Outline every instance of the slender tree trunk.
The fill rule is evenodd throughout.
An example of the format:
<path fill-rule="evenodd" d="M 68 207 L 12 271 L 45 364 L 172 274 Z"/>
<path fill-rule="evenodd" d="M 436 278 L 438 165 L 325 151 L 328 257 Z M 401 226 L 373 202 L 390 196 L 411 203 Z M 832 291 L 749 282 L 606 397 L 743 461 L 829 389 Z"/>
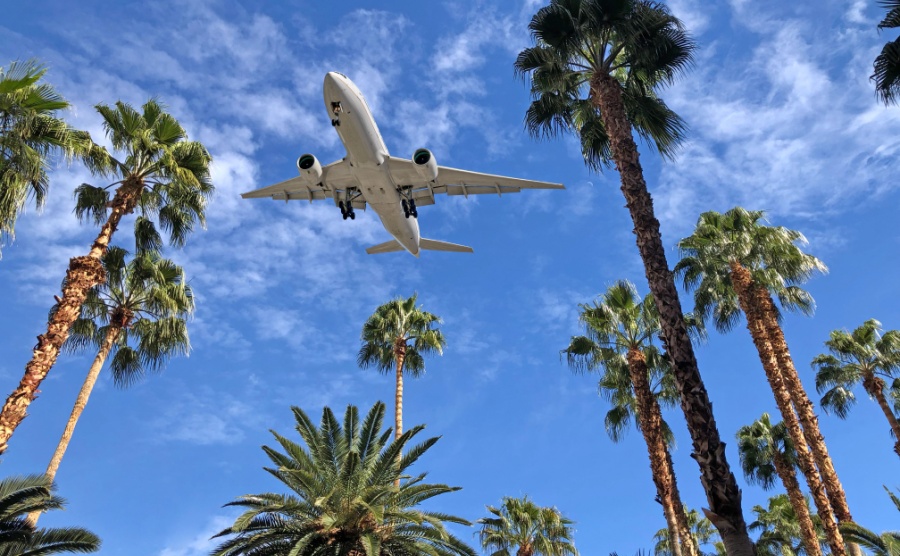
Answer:
<path fill-rule="evenodd" d="M 807 556 L 822 556 L 821 547 L 809 510 L 806 500 L 801 490 L 793 465 L 786 461 L 782 453 L 776 453 L 774 459 L 774 466 L 785 487 L 792 506 L 797 516 L 801 531 L 801 535 L 806 551 Z"/>
<path fill-rule="evenodd" d="M 662 416 L 650 385 L 645 356 L 639 349 L 631 348 L 627 353 L 627 360 L 636 403 L 636 415 L 647 447 L 653 481 L 656 487 L 658 498 L 663 507 L 669 531 L 670 545 L 675 556 L 684 556 L 682 545 L 689 543 L 689 539 L 683 539 L 681 533 L 678 529 L 675 516 L 676 508 L 673 504 L 673 477 L 666 458 L 667 448 L 662 433 Z"/>
<path fill-rule="evenodd" d="M 755 548 L 747 530 L 741 507 L 741 491 L 726 459 L 725 443 L 721 441 L 708 395 L 700 375 L 692 345 L 687 333 L 682 309 L 672 272 L 669 268 L 651 198 L 644 179 L 637 148 L 624 107 L 620 84 L 608 74 L 599 73 L 591 82 L 591 98 L 598 108 L 610 139 L 611 152 L 621 179 L 621 188 L 634 224 L 637 244 L 660 317 L 664 345 L 672 362 L 675 380 L 681 397 L 681 405 L 692 440 L 693 456 L 700 468 L 702 484 L 710 507 L 707 515 L 718 529 L 730 556 L 755 556 Z"/>
<path fill-rule="evenodd" d="M 763 320 L 785 382 L 803 428 L 805 436 L 816 461 L 834 513 L 839 523 L 844 523 L 853 521 L 842 485 L 839 480 L 819 427 L 814 407 L 805 390 L 794 365 L 781 327 L 778 321 L 775 306 L 770 294 L 765 288 L 756 286 L 756 294 L 761 312 L 760 316 Z M 857 544 L 850 544 L 850 549 L 854 556 L 861 556 L 862 552 Z"/>
<path fill-rule="evenodd" d="M 791 401 L 791 396 L 783 378 L 754 293 L 754 286 L 750 272 L 734 260 L 730 265 L 731 279 L 747 321 L 747 326 L 757 350 L 777 405 L 798 455 L 798 463 L 806 479 L 828 538 L 829 545 L 834 556 L 845 556 L 846 548 L 838 529 L 826 490 L 817 470 L 815 460 L 810 450 Z"/>
<path fill-rule="evenodd" d="M 121 332 L 121 328 L 110 326 L 78 395 L 66 426 L 45 473 L 51 482 L 55 479 L 59 466 L 73 435 L 76 424 L 84 410 L 101 371 L 115 341 Z M 37 511 L 29 514 L 27 519 L 32 526 L 36 525 L 39 516 L 41 512 Z"/>
<path fill-rule="evenodd" d="M 533 556 L 534 552 L 534 547 L 529 543 L 521 544 L 517 550 L 517 556 Z"/>
<path fill-rule="evenodd" d="M 672 479 L 672 505 L 675 509 L 675 521 L 684 548 L 683 552 L 687 555 L 692 556 L 700 556 L 699 546 L 691 531 L 684 505 L 681 499 L 673 464 L 671 453 L 667 447 L 665 452 L 666 458 L 666 465 L 670 472 Z"/>
<path fill-rule="evenodd" d="M 132 212 L 139 198 L 143 185 L 140 180 L 128 180 L 117 190 L 112 203 L 112 209 L 107 221 L 103 226 L 88 255 L 71 259 L 62 290 L 62 297 L 50 318 L 46 332 L 38 337 L 38 342 L 33 351 L 33 359 L 26 365 L 24 375 L 18 386 L 7 399 L 0 413 L 0 455 L 6 452 L 9 441 L 15 430 L 26 416 L 27 408 L 36 397 L 41 384 L 54 364 L 64 343 L 68 337 L 71 326 L 78 317 L 83 303 L 89 290 L 105 280 L 105 274 L 100 259 L 107 249 L 111 238 L 123 216 Z"/>
<path fill-rule="evenodd" d="M 863 385 L 868 394 L 875 399 L 887 419 L 896 440 L 894 447 L 894 452 L 900 455 L 900 423 L 894 414 L 884 395 L 885 382 L 879 377 L 870 372 L 864 374 Z"/>
<path fill-rule="evenodd" d="M 403 387 L 403 368 L 406 352 L 406 339 L 401 337 L 396 339 L 394 347 L 394 351 L 396 366 L 395 410 L 395 439 L 399 439 L 402 434 L 402 409 Z M 395 481 L 395 486 L 399 487 L 400 481 L 399 476 Z M 402 456 L 398 453 L 397 460 L 398 466 Z"/>

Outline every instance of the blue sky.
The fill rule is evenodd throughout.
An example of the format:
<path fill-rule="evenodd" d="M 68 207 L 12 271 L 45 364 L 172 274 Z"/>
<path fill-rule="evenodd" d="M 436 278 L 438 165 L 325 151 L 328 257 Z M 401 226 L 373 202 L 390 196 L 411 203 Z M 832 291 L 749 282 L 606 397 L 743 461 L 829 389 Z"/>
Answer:
<path fill-rule="evenodd" d="M 426 376 L 406 382 L 404 421 L 443 438 L 420 463 L 433 480 L 464 487 L 441 501 L 443 509 L 475 520 L 504 495 L 529 495 L 541 505 L 554 505 L 577 522 L 576 543 L 583 554 L 629 553 L 652 546 L 652 534 L 664 525 L 639 433 L 614 446 L 601 427 L 606 405 L 596 395 L 596 378 L 572 375 L 558 355 L 577 328 L 577 304 L 590 301 L 619 278 L 646 285 L 615 172 L 598 175 L 586 171 L 574 140 L 535 142 L 522 129 L 528 89 L 512 73 L 513 57 L 528 44 L 527 23 L 540 1 L 240 2 L 230 1 L 80 2 L 37 0 L 5 7 L 0 29 L 0 64 L 35 57 L 51 66 L 47 77 L 73 104 L 70 123 L 104 137 L 93 104 L 158 98 L 213 155 L 216 196 L 209 208 L 207 230 L 194 233 L 185 249 L 168 253 L 184 266 L 197 296 L 197 314 L 190 326 L 193 353 L 129 390 L 119 391 L 104 377 L 97 386 L 57 478 L 69 510 L 42 517 L 43 525 L 78 524 L 99 533 L 109 555 L 191 556 L 208 553 L 210 535 L 236 515 L 220 506 L 238 495 L 279 489 L 261 468 L 267 461 L 259 446 L 272 441 L 267 429 L 291 430 L 290 404 L 318 415 L 325 404 L 337 409 L 392 399 L 393 380 L 355 367 L 360 327 L 378 304 L 417 291 L 423 307 L 444 317 L 445 356 L 428 360 Z M 877 32 L 878 8 L 867 1 L 670 0 L 699 43 L 696 67 L 662 96 L 691 126 L 689 139 L 676 161 L 663 163 L 644 148 L 643 160 L 667 247 L 689 233 L 700 212 L 742 206 L 767 210 L 773 223 L 802 230 L 831 273 L 808 284 L 819 305 L 815 318 L 787 316 L 784 329 L 807 389 L 815 396 L 808 360 L 822 351 L 828 332 L 878 318 L 888 328 L 899 328 L 895 161 L 900 111 L 877 104 L 870 81 L 871 61 L 887 37 Z M 366 255 L 363 248 L 389 239 L 372 213 L 344 222 L 334 206 L 240 200 L 239 193 L 294 176 L 297 155 L 310 151 L 325 163 L 344 155 L 320 99 L 322 78 L 331 69 L 345 73 L 364 91 L 392 155 L 409 157 L 418 146 L 431 149 L 441 165 L 565 183 L 568 190 L 474 199 L 446 198 L 419 211 L 423 236 L 474 246 L 475 254 Z M 85 252 L 96 230 L 78 223 L 72 213 L 71 190 L 93 178 L 78 165 L 53 171 L 51 197 L 43 213 L 27 212 L 0 263 L 0 384 L 10 392 L 20 377 L 70 256 Z M 821 426 L 856 519 L 876 531 L 897 527 L 898 518 L 880 485 L 900 486 L 886 421 L 863 394 L 846 422 L 822 414 Z M 747 332 L 741 327 L 725 337 L 714 333 L 697 354 L 723 438 L 775 407 Z M 62 356 L 3 459 L 3 476 L 44 470 L 92 357 Z M 683 418 L 668 412 L 680 445 L 674 455 L 682 497 L 693 508 L 705 505 Z M 741 479 L 746 517 L 769 495 Z M 727 457 L 737 472 L 738 458 L 732 440 Z M 130 247 L 125 225 L 116 242 Z"/>

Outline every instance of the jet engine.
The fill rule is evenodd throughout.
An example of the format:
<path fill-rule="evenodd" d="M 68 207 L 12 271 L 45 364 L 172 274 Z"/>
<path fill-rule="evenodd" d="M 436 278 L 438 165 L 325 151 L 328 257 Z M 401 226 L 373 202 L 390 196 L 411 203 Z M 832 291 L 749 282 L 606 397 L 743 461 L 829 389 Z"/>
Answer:
<path fill-rule="evenodd" d="M 321 164 L 313 154 L 304 154 L 298 158 L 297 163 L 298 171 L 305 181 L 311 184 L 318 184 L 321 180 L 323 172 Z"/>
<path fill-rule="evenodd" d="M 434 181 L 438 175 L 438 166 L 434 157 L 428 149 L 421 148 L 415 151 L 413 158 L 414 165 L 416 170 L 421 177 L 427 181 Z"/>

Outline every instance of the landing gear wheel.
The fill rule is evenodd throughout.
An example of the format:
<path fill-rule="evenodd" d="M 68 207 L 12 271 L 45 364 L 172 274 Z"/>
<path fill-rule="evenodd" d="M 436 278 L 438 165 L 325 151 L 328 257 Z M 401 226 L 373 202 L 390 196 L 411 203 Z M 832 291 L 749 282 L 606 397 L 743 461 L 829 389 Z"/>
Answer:
<path fill-rule="evenodd" d="M 409 205 L 406 199 L 401 199 L 401 205 L 404 215 L 407 219 L 409 218 L 411 214 L 410 210 Z"/>
<path fill-rule="evenodd" d="M 349 216 L 351 220 L 355 220 L 355 212 L 351 212 L 350 211 Z"/>
<path fill-rule="evenodd" d="M 349 212 L 343 201 L 340 201 L 338 204 L 339 207 L 342 215 L 342 219 L 345 220 L 349 217 Z"/>
<path fill-rule="evenodd" d="M 336 118 L 334 119 L 332 119 L 331 123 L 333 127 L 341 126 L 340 125 L 340 120 Z"/>
<path fill-rule="evenodd" d="M 409 214 L 416 218 L 418 217 L 417 208 L 414 200 L 410 200 L 409 203 Z"/>

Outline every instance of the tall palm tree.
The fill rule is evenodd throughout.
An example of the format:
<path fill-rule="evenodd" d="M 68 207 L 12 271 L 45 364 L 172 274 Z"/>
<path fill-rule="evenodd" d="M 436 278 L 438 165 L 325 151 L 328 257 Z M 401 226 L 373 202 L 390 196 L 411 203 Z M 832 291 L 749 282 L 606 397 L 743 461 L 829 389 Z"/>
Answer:
<path fill-rule="evenodd" d="M 100 546 L 100 539 L 91 532 L 81 528 L 69 527 L 65 528 L 37 529 L 27 521 L 26 515 L 32 512 L 40 512 L 63 508 L 65 500 L 53 494 L 54 484 L 47 476 L 25 476 L 23 477 L 10 477 L 0 480 L 0 556 L 42 556 L 54 554 L 96 552 Z"/>
<path fill-rule="evenodd" d="M 23 62 L 12 62 L 5 69 L 0 66 L 0 248 L 5 242 L 14 240 L 17 217 L 24 209 L 29 197 L 33 198 L 35 207 L 39 209 L 43 206 L 49 186 L 48 173 L 52 156 L 57 153 L 67 157 L 75 155 L 87 155 L 91 150 L 92 144 L 87 133 L 73 130 L 58 114 L 69 107 L 69 103 L 50 85 L 41 81 L 48 69 L 34 61 Z M 90 163 L 90 156 L 84 156 L 85 161 Z"/>
<path fill-rule="evenodd" d="M 846 418 L 856 399 L 852 390 L 859 382 L 871 398 L 877 402 L 888 421 L 895 440 L 894 451 L 900 456 L 900 424 L 889 403 L 885 391 L 888 379 L 893 383 L 900 368 L 900 331 L 892 330 L 881 334 L 881 323 L 874 319 L 869 319 L 851 333 L 841 330 L 833 330 L 825 344 L 831 353 L 818 355 L 811 363 L 816 370 L 816 386 L 819 393 L 824 393 L 820 403 L 826 411 L 832 411 L 840 418 Z"/>
<path fill-rule="evenodd" d="M 122 217 L 137 210 L 139 214 L 135 224 L 138 249 L 159 248 L 162 242 L 155 221 L 167 232 L 172 245 L 181 246 L 197 223 L 203 224 L 207 199 L 214 189 L 209 177 L 211 157 L 201 143 L 189 141 L 183 128 L 156 100 L 150 100 L 138 111 L 121 101 L 114 106 L 96 105 L 105 129 L 114 149 L 124 155 L 117 158 L 108 156 L 104 167 L 117 179 L 104 188 L 83 184 L 77 189 L 76 212 L 81 219 L 89 218 L 102 227 L 88 254 L 71 259 L 62 288 L 62 297 L 50 317 L 46 332 L 40 336 L 19 385 L 7 399 L 0 413 L 0 455 L 6 451 L 10 438 L 23 418 L 40 385 L 55 362 L 90 290 L 106 278 L 101 260 Z M 110 188 L 115 192 L 110 200 Z"/>
<path fill-rule="evenodd" d="M 844 554 L 844 545 L 833 518 L 839 522 L 852 521 L 843 490 L 824 442 L 813 407 L 796 371 L 779 323 L 780 314 L 772 298 L 773 293 L 784 308 L 809 313 L 815 308 L 811 296 L 797 285 L 815 273 L 827 270 L 818 259 L 803 252 L 797 245 L 806 241 L 800 232 L 761 224 L 765 213 L 736 207 L 723 214 L 711 211 L 702 214 L 693 234 L 677 243 L 683 256 L 675 271 L 682 275 L 686 289 L 694 290 L 695 312 L 712 320 L 720 331 L 728 331 L 736 324 L 742 311 L 781 415 L 799 456 L 799 465 L 806 479 L 835 554 Z"/>
<path fill-rule="evenodd" d="M 805 548 L 805 553 L 809 556 L 821 556 L 822 552 L 818 533 L 808 507 L 808 502 L 801 489 L 795 470 L 797 463 L 797 454 L 789 435 L 783 422 L 773 425 L 768 414 L 764 412 L 760 418 L 752 424 L 740 428 L 737 434 L 738 449 L 744 475 L 750 484 L 759 484 L 767 491 L 774 486 L 777 477 L 784 485 L 798 529 L 798 535 Z"/>
<path fill-rule="evenodd" d="M 364 368 L 374 367 L 385 374 L 394 372 L 396 378 L 395 395 L 395 438 L 399 438 L 402 433 L 403 376 L 404 372 L 415 378 L 425 373 L 424 355 L 435 353 L 440 355 L 445 345 L 444 335 L 435 326 L 441 323 L 440 317 L 423 310 L 420 306 L 416 306 L 417 294 L 413 294 L 409 299 L 397 298 L 379 306 L 363 326 L 361 337 L 363 344 L 358 354 L 358 365 Z"/>
<path fill-rule="evenodd" d="M 726 553 L 719 534 L 713 524 L 696 510 L 684 508 L 694 545 L 699 547 L 700 556 L 725 556 Z M 654 536 L 655 544 L 653 552 L 654 556 L 673 556 L 674 552 L 668 527 L 657 531 Z M 709 546 L 712 550 L 703 551 L 703 547 Z"/>
<path fill-rule="evenodd" d="M 181 268 L 153 251 L 142 251 L 129 261 L 127 250 L 113 246 L 104 254 L 103 263 L 107 280 L 89 292 L 80 317 L 75 324 L 65 346 L 75 352 L 94 346 L 98 351 L 79 393 L 66 426 L 46 471 L 51 481 L 55 479 L 59 466 L 72 437 L 77 422 L 85 408 L 93 388 L 108 357 L 113 354 L 110 367 L 114 383 L 121 387 L 128 387 L 149 372 L 161 370 L 172 356 L 189 353 L 190 347 L 186 323 L 194 308 L 193 294 Z M 37 514 L 32 514 L 31 519 L 36 522 Z"/>
<path fill-rule="evenodd" d="M 759 531 L 760 535 L 757 541 L 758 553 L 762 556 L 768 555 L 775 556 L 790 556 L 809 555 L 808 545 L 805 539 L 806 535 L 795 511 L 794 505 L 787 495 L 777 495 L 769 499 L 766 507 L 758 505 L 751 510 L 756 514 L 756 520 L 749 525 L 751 530 Z M 821 548 L 815 552 L 821 554 Z"/>
<path fill-rule="evenodd" d="M 875 82 L 877 96 L 887 105 L 896 103 L 900 92 L 900 38 L 899 38 L 885 44 L 881 52 L 874 61 L 874 71 L 871 79 Z M 900 0 L 879 0 L 879 4 L 889 11 L 879 25 L 877 29 L 895 28 L 900 27 Z"/>
<path fill-rule="evenodd" d="M 665 155 L 671 155 L 685 132 L 682 120 L 654 93 L 659 86 L 670 83 L 691 63 L 694 44 L 679 20 L 662 4 L 649 0 L 553 0 L 534 15 L 529 25 L 535 44 L 519 53 L 515 66 L 517 74 L 530 77 L 533 101 L 526 114 L 526 127 L 536 136 L 554 136 L 570 130 L 580 137 L 588 165 L 598 169 L 612 160 L 621 176 L 621 189 L 634 224 L 634 230 L 650 289 L 658 307 L 666 350 L 671 359 L 692 441 L 694 459 L 698 462 L 712 517 L 718 524 L 731 553 L 737 556 L 750 556 L 754 551 L 741 510 L 741 492 L 727 461 L 710 402 L 684 322 L 680 300 L 668 262 L 632 132 L 636 131 Z"/>
<path fill-rule="evenodd" d="M 585 326 L 586 335 L 573 337 L 568 347 L 564 350 L 569 364 L 574 370 L 603 371 L 599 391 L 614 404 L 605 419 L 607 432 L 614 441 L 618 441 L 634 415 L 647 447 L 652 476 L 670 531 L 670 538 L 678 540 L 673 546 L 675 556 L 697 556 L 697 549 L 692 540 L 678 489 L 669 451 L 674 436 L 662 416 L 659 400 L 673 406 L 678 396 L 668 361 L 652 343 L 660 331 L 659 320 L 652 297 L 639 298 L 634 284 L 620 280 L 606 291 L 599 302 L 581 306 L 580 320 Z"/>
<path fill-rule="evenodd" d="M 377 402 L 360 423 L 357 407 L 347 406 L 342 426 L 328 407 L 324 409 L 321 423 L 318 429 L 301 409 L 292 408 L 305 447 L 272 431 L 282 450 L 262 447 L 275 466 L 265 469 L 291 491 L 287 494 L 269 493 L 242 496 L 227 505 L 247 508 L 230 526 L 215 537 L 231 536 L 213 551 L 214 556 L 261 556 L 265 555 L 320 556 L 381 556 L 423 554 L 435 556 L 476 556 L 473 549 L 445 529 L 444 522 L 471 525 L 464 519 L 439 512 L 416 509 L 419 504 L 441 494 L 456 491 L 459 487 L 424 483 L 425 473 L 412 477 L 405 473 L 438 439 L 432 438 L 410 448 L 398 463 L 397 455 L 425 426 L 414 427 L 393 441 L 389 429 L 381 431 L 385 408 L 383 402 Z M 394 486 L 395 479 L 403 479 L 399 487 Z"/>
<path fill-rule="evenodd" d="M 574 543 L 572 526 L 574 522 L 563 516 L 556 508 L 539 506 L 525 496 L 521 498 L 503 497 L 500 507 L 486 506 L 491 516 L 476 521 L 482 527 L 478 533 L 481 544 L 486 553 L 492 556 L 511 556 L 514 549 L 516 556 L 579 556 Z"/>

